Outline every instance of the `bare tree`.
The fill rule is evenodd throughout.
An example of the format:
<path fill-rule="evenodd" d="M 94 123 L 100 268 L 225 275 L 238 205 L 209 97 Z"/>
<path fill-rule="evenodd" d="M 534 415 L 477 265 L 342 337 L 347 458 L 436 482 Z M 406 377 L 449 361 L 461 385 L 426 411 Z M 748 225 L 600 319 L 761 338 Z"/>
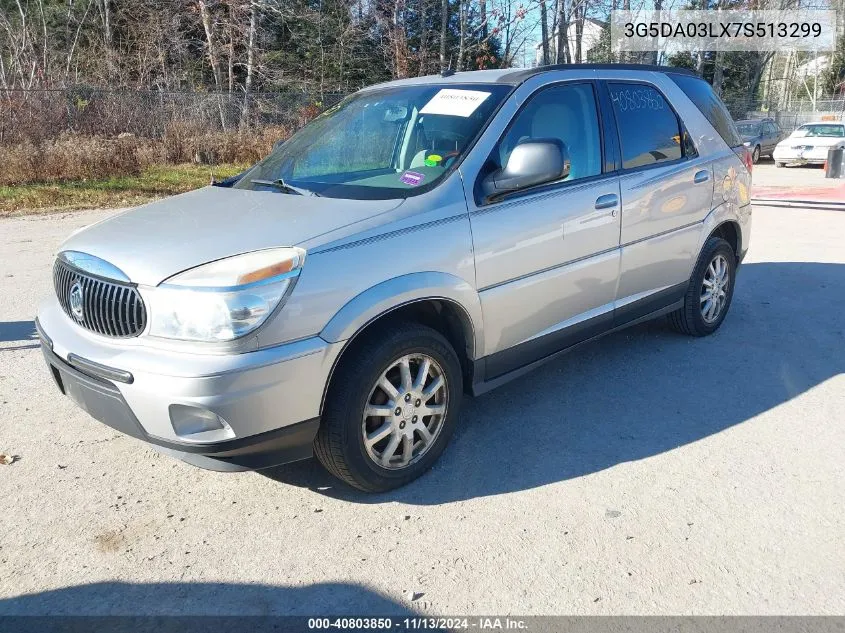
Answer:
<path fill-rule="evenodd" d="M 79 21 L 69 50 L 66 59 L 66 63 L 64 77 L 65 81 L 69 80 L 70 71 L 81 33 L 90 9 L 93 4 L 93 0 L 89 0 L 82 17 Z M 70 24 L 70 17 L 71 13 L 69 9 L 67 23 Z M 0 58 L 2 58 L 2 54 L 0 54 Z"/>
<path fill-rule="evenodd" d="M 459 41 L 458 58 L 456 64 L 456 70 L 460 71 L 464 69 L 464 60 L 466 41 L 467 4 L 466 0 L 459 0 Z"/>
<path fill-rule="evenodd" d="M 208 55 L 211 66 L 218 97 L 217 101 L 221 124 L 224 130 L 227 128 L 226 116 L 223 105 L 222 96 L 219 94 L 222 90 L 222 77 L 217 48 L 213 21 L 207 4 L 205 0 L 198 0 L 198 5 L 204 30 L 206 37 Z"/>
<path fill-rule="evenodd" d="M 543 67 L 549 64 L 549 39 L 548 22 L 546 0 L 540 0 L 541 30 L 542 63 Z"/>
<path fill-rule="evenodd" d="M 393 19 L 391 36 L 393 41 L 393 58 L 394 76 L 398 78 L 403 78 L 408 76 L 408 50 L 406 34 L 404 22 L 404 13 L 405 5 L 404 0 L 394 0 Z"/>
<path fill-rule="evenodd" d="M 441 7 L 441 20 L 440 43 L 440 62 L 441 72 L 447 68 L 446 55 L 448 31 L 449 11 L 448 0 L 442 0 Z"/>
<path fill-rule="evenodd" d="M 581 54 L 583 39 L 584 41 L 584 17 L 587 11 L 587 9 L 583 2 L 579 2 L 574 8 L 573 14 L 575 18 L 575 63 L 579 64 L 584 61 L 583 55 Z"/>
<path fill-rule="evenodd" d="M 103 29 L 103 41 L 105 53 L 107 71 L 110 78 L 113 74 L 114 60 L 114 54 L 112 46 L 113 40 L 111 18 L 111 9 L 110 0 L 101 0 L 98 6 L 100 13 Z"/>
<path fill-rule="evenodd" d="M 214 23 L 206 0 L 197 0 L 202 23 L 206 39 L 206 44 L 209 60 L 214 78 L 215 86 L 218 91 L 222 90 L 222 75 L 217 50 L 216 37 L 214 27 Z"/>
<path fill-rule="evenodd" d="M 242 109 L 240 125 L 242 128 L 248 125 L 250 112 L 250 101 L 255 70 L 255 58 L 256 36 L 258 20 L 258 2 L 253 2 L 250 6 L 250 16 L 247 43 L 247 56 L 246 77 L 244 83 L 244 104 Z"/>
<path fill-rule="evenodd" d="M 566 10 L 566 4 L 567 0 L 557 0 L 556 12 L 557 34 L 555 53 L 555 60 L 557 64 L 571 63 L 571 59 L 568 36 L 569 24 L 569 16 Z"/>
<path fill-rule="evenodd" d="M 418 58 L 418 75 L 422 76 L 427 74 L 428 49 L 429 37 L 429 32 L 427 16 L 427 0 L 419 0 L 419 18 L 420 42 Z"/>

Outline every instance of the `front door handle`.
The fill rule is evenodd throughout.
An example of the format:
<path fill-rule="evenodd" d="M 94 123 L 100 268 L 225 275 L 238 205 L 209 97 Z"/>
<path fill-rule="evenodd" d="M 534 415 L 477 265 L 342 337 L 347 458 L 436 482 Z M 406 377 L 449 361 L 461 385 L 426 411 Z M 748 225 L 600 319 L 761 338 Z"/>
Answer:
<path fill-rule="evenodd" d="M 698 184 L 706 182 L 709 178 L 709 170 L 701 170 L 696 172 L 694 176 L 694 183 Z"/>
<path fill-rule="evenodd" d="M 615 194 L 606 194 L 597 198 L 595 204 L 595 209 L 599 210 L 604 209 L 615 207 L 618 205 L 618 196 Z"/>

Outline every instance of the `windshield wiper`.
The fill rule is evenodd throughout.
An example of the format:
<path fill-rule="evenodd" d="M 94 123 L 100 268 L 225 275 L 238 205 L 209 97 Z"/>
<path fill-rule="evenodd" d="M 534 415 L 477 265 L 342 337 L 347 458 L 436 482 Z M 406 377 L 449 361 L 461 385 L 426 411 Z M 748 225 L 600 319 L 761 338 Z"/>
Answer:
<path fill-rule="evenodd" d="M 253 179 L 249 182 L 255 184 L 274 187 L 286 193 L 298 195 L 304 195 L 321 196 L 318 193 L 310 190 L 294 186 L 287 183 L 281 178 L 275 180 Z"/>

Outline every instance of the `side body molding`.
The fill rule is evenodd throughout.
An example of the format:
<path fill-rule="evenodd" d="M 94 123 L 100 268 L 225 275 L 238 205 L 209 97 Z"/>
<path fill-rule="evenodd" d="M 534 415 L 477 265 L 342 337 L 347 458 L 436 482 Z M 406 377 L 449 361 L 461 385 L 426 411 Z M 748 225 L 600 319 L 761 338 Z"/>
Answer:
<path fill-rule="evenodd" d="M 343 341 L 351 338 L 370 322 L 392 310 L 412 302 L 430 299 L 448 301 L 460 308 L 464 313 L 471 332 L 466 332 L 471 348 L 468 352 L 473 360 L 483 347 L 483 340 L 481 303 L 477 292 L 467 281 L 447 273 L 431 271 L 407 274 L 384 281 L 364 291 L 345 304 L 326 325 L 320 334 L 323 339 L 332 343 Z"/>

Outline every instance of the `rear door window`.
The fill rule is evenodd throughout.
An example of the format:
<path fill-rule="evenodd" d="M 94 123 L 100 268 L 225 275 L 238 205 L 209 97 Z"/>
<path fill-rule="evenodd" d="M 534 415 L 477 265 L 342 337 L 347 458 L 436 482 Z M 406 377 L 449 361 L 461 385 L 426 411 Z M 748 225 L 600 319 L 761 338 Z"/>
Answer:
<path fill-rule="evenodd" d="M 677 116 L 661 93 L 653 87 L 645 84 L 631 83 L 616 83 L 608 82 L 608 88 L 619 131 L 622 154 L 622 165 L 624 170 L 681 159 L 683 155 L 681 139 L 683 135 Z"/>

